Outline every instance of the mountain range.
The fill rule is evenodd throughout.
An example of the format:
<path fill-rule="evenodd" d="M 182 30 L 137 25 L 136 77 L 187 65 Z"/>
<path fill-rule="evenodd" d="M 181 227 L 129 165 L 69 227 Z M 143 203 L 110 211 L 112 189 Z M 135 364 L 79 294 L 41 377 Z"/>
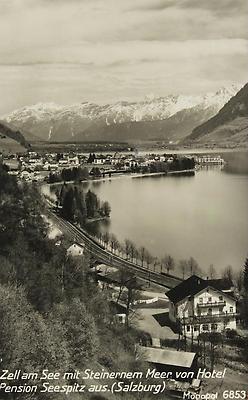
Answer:
<path fill-rule="evenodd" d="M 129 141 L 162 140 L 173 143 L 178 143 L 190 134 L 194 128 L 204 123 L 217 114 L 222 108 L 240 89 L 240 85 L 232 85 L 226 88 L 222 88 L 215 93 L 210 93 L 201 96 L 171 95 L 164 97 L 158 97 L 150 96 L 139 102 L 117 102 L 112 104 L 100 105 L 88 102 L 66 106 L 57 105 L 52 103 L 39 103 L 35 105 L 24 107 L 9 114 L 2 118 L 4 122 L 24 132 L 29 132 L 29 141 L 42 140 L 63 142 L 68 141 L 74 142 L 87 141 Z M 191 136 L 190 141 L 195 139 Z"/>
<path fill-rule="evenodd" d="M 248 144 L 248 83 L 243 88 L 224 105 L 217 114 L 199 126 L 193 129 L 192 133 L 184 140 L 189 143 L 198 144 L 209 143 L 207 144 L 221 143 L 226 145 L 235 144 L 243 145 Z"/>

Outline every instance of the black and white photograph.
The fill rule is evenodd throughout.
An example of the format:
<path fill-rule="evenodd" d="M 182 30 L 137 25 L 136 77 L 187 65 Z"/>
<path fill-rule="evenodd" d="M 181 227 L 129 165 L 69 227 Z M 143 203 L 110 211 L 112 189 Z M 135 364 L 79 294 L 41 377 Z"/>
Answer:
<path fill-rule="evenodd" d="M 248 2 L 244 0 L 0 0 L 0 400 L 171 400 L 175 399 L 208 400 L 248 400 Z"/>

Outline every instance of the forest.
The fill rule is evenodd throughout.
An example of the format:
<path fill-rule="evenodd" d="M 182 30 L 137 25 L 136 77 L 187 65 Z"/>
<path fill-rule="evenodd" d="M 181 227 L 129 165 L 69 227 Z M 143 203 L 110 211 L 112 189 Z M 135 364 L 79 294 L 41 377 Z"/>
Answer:
<path fill-rule="evenodd" d="M 77 186 L 64 183 L 60 189 L 56 192 L 57 198 L 57 203 L 60 208 L 60 212 L 61 216 L 71 222 L 78 224 L 83 227 L 87 221 L 94 219 L 102 219 L 110 217 L 111 209 L 110 204 L 106 201 L 101 201 L 97 195 L 93 191 L 89 190 L 85 193 L 82 188 Z"/>
<path fill-rule="evenodd" d="M 15 177 L 8 175 L 4 168 L 0 165 L 0 282 L 0 340 L 1 368 L 12 371 L 19 369 L 28 372 L 40 372 L 44 369 L 55 371 L 73 371 L 87 367 L 97 369 L 107 368 L 113 371 L 123 370 L 132 371 L 145 369 L 143 362 L 135 360 L 135 343 L 138 339 L 136 331 L 116 323 L 105 292 L 101 291 L 89 272 L 90 264 L 87 254 L 79 262 L 67 256 L 65 245 L 55 246 L 55 240 L 48 239 L 48 227 L 42 216 L 45 212 L 45 207 L 35 184 L 17 183 Z M 1 399 L 33 399 L 33 394 L 23 393 L 1 394 Z M 60 393 L 41 393 L 37 392 L 34 399 L 62 399 L 67 397 Z M 97 399 L 93 394 L 83 394 L 83 398 L 75 395 L 74 399 Z M 10 384 L 17 385 L 22 382 L 13 380 Z M 39 381 L 35 384 L 40 385 Z"/>

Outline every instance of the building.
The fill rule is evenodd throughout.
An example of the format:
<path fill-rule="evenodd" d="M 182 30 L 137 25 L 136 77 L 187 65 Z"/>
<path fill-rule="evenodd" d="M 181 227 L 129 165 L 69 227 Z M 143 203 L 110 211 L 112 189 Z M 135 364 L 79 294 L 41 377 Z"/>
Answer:
<path fill-rule="evenodd" d="M 169 317 L 172 322 L 179 324 L 182 332 L 185 336 L 192 337 L 197 337 L 200 333 L 207 332 L 222 332 L 228 329 L 236 329 L 236 300 L 233 294 L 233 283 L 225 279 L 219 279 L 213 280 L 203 279 L 193 274 L 192 276 L 175 287 L 166 293 L 169 300 Z"/>
<path fill-rule="evenodd" d="M 94 164 L 98 165 L 102 165 L 105 164 L 106 160 L 106 157 L 102 155 L 98 155 L 100 156 L 95 157 L 93 163 Z"/>
<path fill-rule="evenodd" d="M 158 348 L 142 346 L 137 346 L 137 358 L 140 358 L 151 364 L 155 366 L 156 370 L 160 372 L 164 372 L 168 374 L 168 379 L 175 379 L 179 380 L 192 382 L 196 376 L 197 370 L 197 358 L 196 353 L 190 352 L 171 350 L 164 348 Z"/>
<path fill-rule="evenodd" d="M 75 257 L 82 256 L 84 253 L 84 246 L 83 244 L 73 243 L 67 250 L 67 255 L 70 256 Z"/>
<path fill-rule="evenodd" d="M 221 164 L 221 165 L 225 163 L 224 159 L 219 155 L 217 156 L 203 155 L 195 158 L 195 161 L 199 164 Z"/>
<path fill-rule="evenodd" d="M 78 166 L 80 165 L 79 158 L 77 155 L 72 155 L 74 156 L 68 156 L 68 164 L 72 166 Z"/>
<path fill-rule="evenodd" d="M 19 161 L 16 159 L 3 159 L 3 164 L 7 166 L 10 172 L 11 171 L 18 171 L 20 168 Z"/>
<path fill-rule="evenodd" d="M 51 162 L 45 162 L 43 169 L 49 171 L 57 171 L 59 166 L 59 164 L 54 162 L 55 163 Z"/>
<path fill-rule="evenodd" d="M 21 172 L 20 177 L 20 178 L 25 180 L 28 181 L 32 180 L 34 176 L 35 175 L 31 172 L 25 170 Z"/>
<path fill-rule="evenodd" d="M 65 168 L 70 166 L 69 161 L 68 163 L 68 158 L 61 158 L 62 159 L 59 159 L 58 163 L 60 168 L 61 167 L 65 167 Z"/>

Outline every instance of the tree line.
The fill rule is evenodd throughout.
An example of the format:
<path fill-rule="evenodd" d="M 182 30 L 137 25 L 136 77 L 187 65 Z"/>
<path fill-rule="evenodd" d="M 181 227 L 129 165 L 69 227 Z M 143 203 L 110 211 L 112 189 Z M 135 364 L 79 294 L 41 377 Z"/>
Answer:
<path fill-rule="evenodd" d="M 174 258 L 170 254 L 166 254 L 161 258 L 156 257 L 151 254 L 144 246 L 137 247 L 134 242 L 128 239 L 125 239 L 124 243 L 120 243 L 115 234 L 107 232 L 102 232 L 98 231 L 96 234 L 96 237 L 103 246 L 114 254 L 126 259 L 126 260 L 146 268 L 149 270 L 160 271 L 161 273 L 165 273 L 170 274 L 173 270 L 177 270 L 181 275 L 183 279 L 194 274 L 202 274 L 200 267 L 197 261 L 192 257 L 188 259 L 181 260 L 177 263 Z"/>
<path fill-rule="evenodd" d="M 0 165 L 0 294 L 0 343 L 1 369 L 16 370 L 41 373 L 43 369 L 60 372 L 70 372 L 97 365 L 115 371 L 122 369 L 129 371 L 144 370 L 143 362 L 135 360 L 135 344 L 138 340 L 136 331 L 131 329 L 127 330 L 115 322 L 115 318 L 108 301 L 107 293 L 101 291 L 90 273 L 90 261 L 86 254 L 79 260 L 73 259 L 67 255 L 68 244 L 65 238 L 60 246 L 55 246 L 56 240 L 48 239 L 49 228 L 42 215 L 47 211 L 35 184 L 17 183 L 15 177 L 8 175 Z M 38 393 L 34 397 L 39 400 L 52 399 L 56 400 L 62 398 L 60 393 Z M 2 392 L 2 398 L 29 399 L 33 397 L 28 393 L 15 393 L 11 396 Z M 31 378 L 24 383 L 40 385 L 40 381 Z M 14 380 L 11 385 L 22 385 L 24 381 Z M 84 398 L 87 400 L 93 398 L 86 392 Z M 59 380 L 56 384 L 62 384 Z"/>
<path fill-rule="evenodd" d="M 179 171 L 193 169 L 195 168 L 195 162 L 194 158 L 182 157 L 174 157 L 173 162 L 169 164 L 169 171 Z"/>
<path fill-rule="evenodd" d="M 156 161 L 149 164 L 151 165 L 139 165 L 138 163 L 134 163 L 130 168 L 130 171 L 134 173 L 161 173 L 167 173 L 171 171 L 179 171 L 190 170 L 195 168 L 195 162 L 194 158 L 182 157 L 173 156 L 171 161 Z M 167 156 L 169 155 L 164 155 Z"/>
<path fill-rule="evenodd" d="M 110 217 L 111 209 L 110 204 L 106 201 L 101 201 L 97 195 L 93 191 L 89 190 L 85 193 L 82 189 L 77 186 L 70 185 L 64 184 L 58 192 L 57 190 L 57 201 L 60 206 L 60 212 L 63 217 L 69 221 L 84 226 L 87 220 L 97 218 L 106 218 Z"/>
<path fill-rule="evenodd" d="M 73 167 L 71 168 L 64 168 L 59 174 L 58 172 L 54 173 L 50 171 L 48 176 L 46 180 L 50 184 L 58 182 L 79 181 L 77 182 L 84 180 L 88 180 L 89 176 L 89 172 L 87 167 Z"/>

